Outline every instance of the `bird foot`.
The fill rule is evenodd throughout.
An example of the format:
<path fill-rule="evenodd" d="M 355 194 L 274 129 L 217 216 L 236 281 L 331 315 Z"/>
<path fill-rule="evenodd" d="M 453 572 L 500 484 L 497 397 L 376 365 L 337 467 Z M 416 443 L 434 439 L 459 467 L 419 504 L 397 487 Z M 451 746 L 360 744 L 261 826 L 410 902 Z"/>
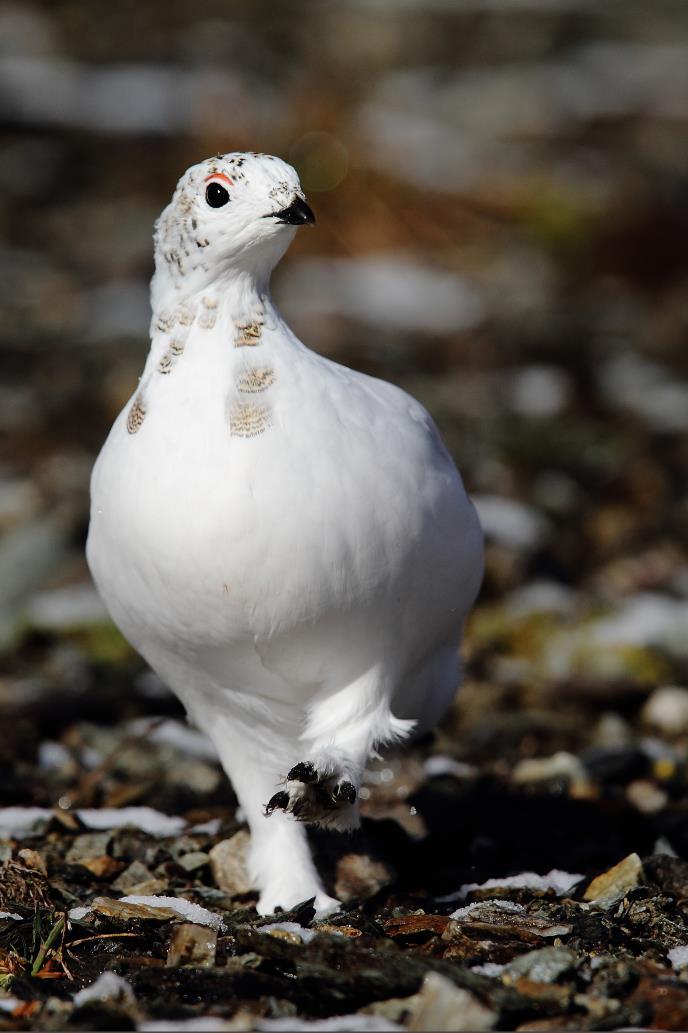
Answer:
<path fill-rule="evenodd" d="M 357 789 L 353 783 L 332 769 L 320 770 L 314 763 L 307 761 L 298 763 L 291 769 L 286 777 L 284 788 L 275 793 L 266 806 L 265 813 L 268 817 L 276 810 L 286 811 L 299 821 L 324 825 L 333 825 L 341 829 L 353 827 L 357 822 L 352 810 L 357 798 Z M 343 820 L 346 810 L 350 812 L 347 820 Z"/>

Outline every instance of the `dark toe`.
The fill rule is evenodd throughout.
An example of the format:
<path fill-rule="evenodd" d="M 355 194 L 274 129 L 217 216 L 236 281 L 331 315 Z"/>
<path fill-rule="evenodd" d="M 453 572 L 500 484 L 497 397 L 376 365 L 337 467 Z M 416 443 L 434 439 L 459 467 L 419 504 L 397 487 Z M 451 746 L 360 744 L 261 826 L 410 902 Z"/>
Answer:
<path fill-rule="evenodd" d="M 332 793 L 332 797 L 335 803 L 352 805 L 356 801 L 357 793 L 355 786 L 351 783 L 347 781 L 343 781 L 336 785 Z"/>
<path fill-rule="evenodd" d="M 287 776 L 287 780 L 292 781 L 298 781 L 307 784 L 316 783 L 319 779 L 319 775 L 314 765 L 310 762 L 299 762 L 289 772 Z"/>
<path fill-rule="evenodd" d="M 285 791 L 280 791 L 273 795 L 273 796 L 265 807 L 265 812 L 266 816 L 271 815 L 275 809 L 286 810 L 289 803 L 289 794 Z"/>

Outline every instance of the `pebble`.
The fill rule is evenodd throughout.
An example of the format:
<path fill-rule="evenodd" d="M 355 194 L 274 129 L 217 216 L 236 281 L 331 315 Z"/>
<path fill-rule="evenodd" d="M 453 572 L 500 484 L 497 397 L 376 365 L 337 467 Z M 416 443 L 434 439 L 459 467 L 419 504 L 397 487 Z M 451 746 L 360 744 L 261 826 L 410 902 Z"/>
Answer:
<path fill-rule="evenodd" d="M 210 862 L 210 858 L 207 853 L 200 851 L 193 851 L 182 855 L 177 862 L 186 870 L 190 872 L 195 871 L 205 866 Z"/>
<path fill-rule="evenodd" d="M 182 965 L 190 965 L 204 967 L 210 967 L 214 966 L 217 943 L 217 931 L 206 926 L 192 923 L 184 923 L 175 927 L 172 933 L 166 961 L 167 967 L 178 967 Z"/>
<path fill-rule="evenodd" d="M 496 1013 L 482 1004 L 480 1000 L 468 990 L 458 987 L 448 979 L 436 973 L 430 973 L 425 977 L 420 991 L 411 1005 L 411 1014 L 406 1027 L 411 1031 L 437 1031 L 437 1033 L 460 1033 L 460 1031 L 478 1031 L 489 1030 L 494 1027 L 497 1017 Z"/>
<path fill-rule="evenodd" d="M 248 869 L 248 852 L 250 841 L 250 834 L 245 830 L 241 830 L 229 839 L 222 840 L 210 850 L 209 857 L 212 874 L 216 885 L 231 896 L 248 893 L 253 888 Z"/>
<path fill-rule="evenodd" d="M 368 897 L 373 895 L 392 880 L 392 872 L 387 865 L 364 854 L 348 853 L 338 860 L 336 870 L 335 893 L 340 900 L 346 901 L 360 897 Z"/>
<path fill-rule="evenodd" d="M 662 810 L 668 804 L 668 794 L 651 780 L 638 779 L 628 784 L 626 791 L 627 798 L 639 812 L 649 814 Z"/>
<path fill-rule="evenodd" d="M 76 837 L 65 857 L 66 863 L 81 863 L 85 860 L 100 857 L 107 854 L 108 848 L 112 838 L 112 833 L 108 832 L 87 833 Z"/>
<path fill-rule="evenodd" d="M 518 762 L 512 773 L 513 782 L 521 783 L 538 782 L 565 778 L 573 782 L 584 783 L 588 781 L 586 769 L 578 757 L 566 751 L 560 751 L 549 757 L 541 758 L 525 758 Z"/>
<path fill-rule="evenodd" d="M 688 732 L 688 688 L 673 686 L 663 686 L 656 689 L 646 702 L 641 712 L 641 716 L 644 722 L 653 726 L 668 735 L 677 735 Z"/>
<path fill-rule="evenodd" d="M 632 853 L 608 870 L 595 878 L 589 885 L 584 894 L 584 899 L 593 903 L 605 910 L 610 909 L 616 903 L 623 898 L 628 891 L 636 887 L 644 876 L 642 863 L 637 853 Z"/>
<path fill-rule="evenodd" d="M 142 921 L 149 921 L 164 922 L 178 918 L 178 913 L 170 907 L 159 905 L 154 906 L 138 903 L 130 903 L 123 900 L 118 900 L 102 897 L 96 897 L 91 904 L 91 910 L 98 913 L 121 922 Z"/>
<path fill-rule="evenodd" d="M 516 958 L 506 966 L 503 974 L 513 979 L 525 976 L 536 982 L 549 983 L 555 982 L 559 977 L 573 968 L 577 959 L 576 953 L 566 948 L 553 946 L 529 952 Z"/>
<path fill-rule="evenodd" d="M 112 884 L 113 888 L 125 893 L 131 890 L 136 886 L 141 883 L 152 878 L 151 871 L 141 862 L 135 859 L 118 877 Z"/>

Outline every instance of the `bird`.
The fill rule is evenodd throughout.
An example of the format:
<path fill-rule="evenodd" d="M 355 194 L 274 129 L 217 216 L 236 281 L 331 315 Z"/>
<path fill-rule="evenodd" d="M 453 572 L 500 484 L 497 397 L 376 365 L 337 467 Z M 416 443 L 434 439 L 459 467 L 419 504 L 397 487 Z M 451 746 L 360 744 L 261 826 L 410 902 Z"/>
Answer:
<path fill-rule="evenodd" d="M 327 891 L 309 850 L 307 826 L 318 825 L 344 832 L 359 827 L 360 788 L 366 765 L 380 748 L 432 729 L 448 709 L 461 678 L 459 648 L 462 630 L 483 578 L 483 541 L 480 523 L 455 465 L 426 409 L 399 387 L 336 363 L 304 345 L 291 331 L 270 298 L 270 275 L 300 228 L 316 221 L 292 166 L 270 154 L 231 152 L 207 159 L 187 169 L 154 227 L 155 270 L 151 283 L 150 349 L 139 383 L 113 425 L 92 470 L 87 559 L 95 583 L 117 627 L 185 706 L 188 718 L 212 740 L 251 831 L 248 865 L 262 915 L 289 909 L 308 899 L 323 916 L 340 905 Z"/>

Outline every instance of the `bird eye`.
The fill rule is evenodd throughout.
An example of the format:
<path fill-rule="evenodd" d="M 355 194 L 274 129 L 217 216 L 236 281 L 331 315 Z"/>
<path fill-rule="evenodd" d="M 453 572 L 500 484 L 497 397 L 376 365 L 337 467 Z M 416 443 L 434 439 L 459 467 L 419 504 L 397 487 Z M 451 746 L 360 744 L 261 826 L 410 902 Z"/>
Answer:
<path fill-rule="evenodd" d="M 227 189 L 217 182 L 210 182 L 206 188 L 205 196 L 208 205 L 213 208 L 219 208 L 227 204 L 230 198 Z"/>

